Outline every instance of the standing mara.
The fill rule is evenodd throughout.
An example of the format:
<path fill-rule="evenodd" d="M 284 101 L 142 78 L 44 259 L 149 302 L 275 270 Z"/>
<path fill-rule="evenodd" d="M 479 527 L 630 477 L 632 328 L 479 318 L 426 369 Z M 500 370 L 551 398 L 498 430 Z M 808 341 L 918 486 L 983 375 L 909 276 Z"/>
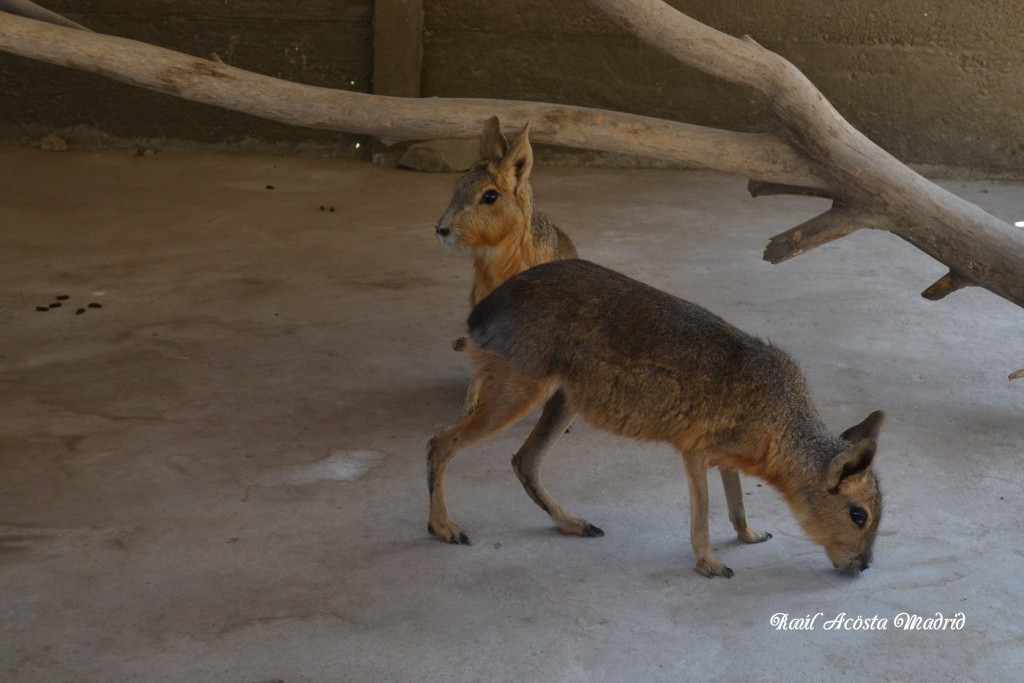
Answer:
<path fill-rule="evenodd" d="M 759 543 L 771 537 L 748 526 L 738 473 L 758 476 L 779 490 L 808 535 L 823 546 L 835 567 L 853 574 L 868 568 L 883 506 L 872 465 L 884 416 L 879 410 L 838 436 L 826 429 L 813 405 L 808 387 L 796 363 L 780 349 L 746 334 L 706 310 L 600 266 L 576 259 L 543 264 L 511 278 L 476 305 L 470 316 L 467 355 L 480 390 L 477 408 L 431 440 L 428 450 L 429 532 L 446 542 L 468 544 L 468 537 L 448 515 L 443 488 L 446 467 L 457 452 L 489 439 L 526 417 L 536 405 L 544 404 L 542 416 L 511 462 L 528 495 L 550 516 L 561 533 L 592 537 L 604 535 L 598 527 L 565 511 L 540 483 L 540 467 L 545 454 L 579 413 L 596 427 L 632 438 L 671 443 L 682 455 L 689 483 L 691 511 L 691 541 L 698 571 L 707 576 L 732 576 L 733 572 L 712 555 L 709 539 L 707 469 L 719 468 L 732 523 L 741 541 Z"/>

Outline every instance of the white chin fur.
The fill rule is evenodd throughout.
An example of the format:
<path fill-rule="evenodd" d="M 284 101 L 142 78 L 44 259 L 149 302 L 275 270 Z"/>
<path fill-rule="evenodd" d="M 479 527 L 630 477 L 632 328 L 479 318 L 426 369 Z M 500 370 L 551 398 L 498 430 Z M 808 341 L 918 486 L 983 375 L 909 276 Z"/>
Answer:
<path fill-rule="evenodd" d="M 441 236 L 439 233 L 437 236 L 439 241 L 442 246 L 448 249 L 456 249 L 458 246 L 452 233 L 450 233 L 446 236 Z"/>

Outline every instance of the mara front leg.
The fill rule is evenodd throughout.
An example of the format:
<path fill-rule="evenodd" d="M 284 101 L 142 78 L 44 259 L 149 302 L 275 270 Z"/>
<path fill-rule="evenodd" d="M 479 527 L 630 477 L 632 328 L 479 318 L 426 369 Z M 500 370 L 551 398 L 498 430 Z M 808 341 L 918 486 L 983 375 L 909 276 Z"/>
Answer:
<path fill-rule="evenodd" d="M 462 415 L 464 417 L 469 415 L 475 410 L 479 400 L 479 395 L 481 387 L 480 381 L 475 378 L 471 380 L 467 389 L 467 393 L 463 402 Z"/>
<path fill-rule="evenodd" d="M 472 413 L 475 409 L 478 402 L 481 385 L 481 380 L 475 377 L 471 379 L 463 404 L 462 416 L 465 417 Z M 453 341 L 452 346 L 455 351 L 462 352 L 466 350 L 468 343 L 467 337 L 460 337 Z"/>
<path fill-rule="evenodd" d="M 720 576 L 730 578 L 734 575 L 733 571 L 714 557 L 711 552 L 709 525 L 709 503 L 707 473 L 707 460 L 701 455 L 687 454 L 683 456 L 685 462 L 690 494 L 691 522 L 691 544 L 697 560 L 695 570 L 707 577 Z"/>
<path fill-rule="evenodd" d="M 746 543 L 759 543 L 772 538 L 772 534 L 755 530 L 748 526 L 743 498 L 742 489 L 739 473 L 735 470 L 727 468 L 720 468 L 720 473 L 728 507 L 729 517 L 739 538 Z"/>

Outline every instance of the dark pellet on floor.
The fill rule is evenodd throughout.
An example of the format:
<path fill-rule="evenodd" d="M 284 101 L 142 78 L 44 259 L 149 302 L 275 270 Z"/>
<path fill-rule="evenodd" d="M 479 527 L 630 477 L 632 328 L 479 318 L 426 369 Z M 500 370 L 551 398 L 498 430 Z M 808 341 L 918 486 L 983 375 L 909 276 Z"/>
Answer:
<path fill-rule="evenodd" d="M 69 295 L 63 294 L 61 295 L 57 295 L 56 298 L 59 301 L 64 301 L 70 299 Z"/>
<path fill-rule="evenodd" d="M 88 306 L 90 308 L 94 308 L 99 309 L 97 308 L 102 308 L 102 305 L 98 303 L 92 302 L 94 303 L 89 303 Z"/>
<path fill-rule="evenodd" d="M 43 306 L 38 306 L 37 305 L 36 310 L 42 312 L 46 312 L 50 310 L 49 307 Z"/>
<path fill-rule="evenodd" d="M 54 302 L 54 303 L 49 304 L 49 308 L 57 308 L 62 306 L 62 304 L 58 302 Z"/>
<path fill-rule="evenodd" d="M 76 310 L 76 315 L 80 315 L 86 312 L 86 309 L 84 308 L 80 308 Z"/>

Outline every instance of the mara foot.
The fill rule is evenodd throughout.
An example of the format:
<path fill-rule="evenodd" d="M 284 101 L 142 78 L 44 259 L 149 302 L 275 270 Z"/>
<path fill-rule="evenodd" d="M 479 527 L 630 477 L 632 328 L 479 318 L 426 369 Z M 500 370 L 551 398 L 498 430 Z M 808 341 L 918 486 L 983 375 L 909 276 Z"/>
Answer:
<path fill-rule="evenodd" d="M 750 529 L 747 529 L 743 531 L 737 532 L 739 539 L 749 544 L 760 543 L 766 541 L 772 538 L 772 534 L 767 532 L 762 532 Z"/>
<path fill-rule="evenodd" d="M 466 534 L 462 532 L 458 526 L 451 522 L 436 525 L 432 522 L 428 524 L 428 530 L 430 534 L 445 542 L 453 544 L 471 545 L 470 540 Z"/>
<path fill-rule="evenodd" d="M 604 536 L 604 531 L 583 519 L 574 518 L 560 524 L 556 524 L 556 529 L 561 533 L 567 535 L 574 535 L 589 538 L 595 538 Z"/>
<path fill-rule="evenodd" d="M 726 578 L 732 578 L 735 574 L 730 568 L 718 561 L 710 558 L 698 559 L 696 566 L 696 570 L 701 574 L 709 578 L 716 576 L 720 576 Z"/>

